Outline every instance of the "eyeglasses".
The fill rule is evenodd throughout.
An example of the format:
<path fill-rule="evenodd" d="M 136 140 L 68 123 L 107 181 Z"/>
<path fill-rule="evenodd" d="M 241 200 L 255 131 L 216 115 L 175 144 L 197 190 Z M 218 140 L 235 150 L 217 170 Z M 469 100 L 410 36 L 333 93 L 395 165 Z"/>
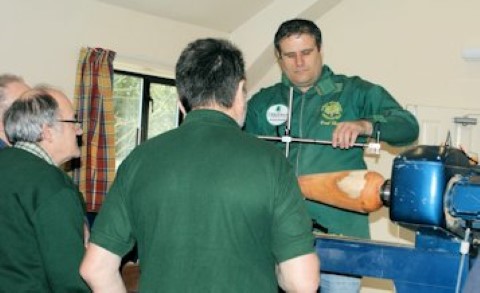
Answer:
<path fill-rule="evenodd" d="M 79 121 L 75 119 L 71 119 L 73 120 L 57 120 L 57 122 L 69 123 L 73 123 L 74 125 L 77 129 L 81 129 L 82 127 L 82 121 Z"/>

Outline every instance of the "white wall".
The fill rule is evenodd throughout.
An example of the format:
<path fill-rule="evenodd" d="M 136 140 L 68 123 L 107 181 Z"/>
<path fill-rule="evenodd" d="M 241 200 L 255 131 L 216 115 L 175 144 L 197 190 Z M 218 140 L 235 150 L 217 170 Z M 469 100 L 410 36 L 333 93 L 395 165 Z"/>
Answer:
<path fill-rule="evenodd" d="M 169 77 L 173 76 L 176 59 L 188 42 L 201 37 L 227 37 L 224 33 L 134 12 L 92 0 L 20 0 L 10 1 L 2 0 L 0 23 L 0 73 L 9 72 L 23 76 L 27 81 L 33 84 L 46 82 L 62 89 L 71 97 L 73 96 L 77 62 L 81 47 L 100 47 L 110 49 L 117 52 L 116 63 L 120 64 L 128 63 L 144 69 L 160 72 Z"/>
<path fill-rule="evenodd" d="M 480 1 L 470 0 L 457 1 L 453 0 L 406 0 L 402 1 L 388 0 L 371 0 L 365 1 L 345 0 L 330 13 L 318 21 L 324 30 L 326 62 L 332 65 L 336 70 L 352 74 L 359 74 L 384 85 L 404 104 L 421 104 L 447 106 L 474 105 L 480 95 L 480 62 L 467 62 L 461 58 L 461 50 L 467 47 L 480 48 L 480 19 L 478 15 Z"/>

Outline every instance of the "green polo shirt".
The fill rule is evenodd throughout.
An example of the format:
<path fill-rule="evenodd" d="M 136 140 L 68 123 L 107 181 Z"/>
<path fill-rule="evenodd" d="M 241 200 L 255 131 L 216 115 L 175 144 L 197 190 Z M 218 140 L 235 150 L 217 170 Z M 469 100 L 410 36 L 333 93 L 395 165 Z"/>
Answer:
<path fill-rule="evenodd" d="M 314 86 L 304 93 L 294 86 L 284 75 L 281 82 L 270 87 L 262 89 L 249 100 L 245 128 L 247 132 L 258 135 L 277 136 L 284 135 L 289 103 L 290 90 L 293 86 L 293 97 L 290 136 L 295 137 L 331 141 L 334 128 L 339 122 L 365 119 L 377 124 L 380 130 L 380 139 L 392 145 L 399 146 L 408 144 L 416 140 L 418 136 L 418 124 L 414 116 L 408 111 L 402 108 L 394 98 L 382 87 L 371 83 L 356 76 L 352 77 L 334 74 L 328 66 L 323 66 L 321 76 Z M 353 148 L 346 150 L 325 145 L 302 143 L 291 143 L 288 159 L 293 166 L 297 175 L 311 174 L 347 170 L 357 170 L 366 168 L 363 156 L 363 148 Z M 329 233 L 365 238 L 369 238 L 368 219 L 367 215 L 348 211 L 306 200 L 307 206 L 312 218 L 328 229 Z M 274 143 L 285 153 L 285 143 Z M 359 137 L 357 142 L 366 142 L 368 137 Z"/>
<path fill-rule="evenodd" d="M 277 292 L 275 264 L 291 258 L 313 252 L 313 240 L 310 221 L 294 174 L 285 158 L 276 148 L 242 131 L 233 119 L 220 112 L 211 110 L 195 110 L 188 114 L 183 124 L 178 128 L 154 138 L 135 149 L 122 164 L 105 202 L 95 222 L 91 237 L 92 242 L 122 256 L 137 242 L 141 269 L 140 292 Z"/>

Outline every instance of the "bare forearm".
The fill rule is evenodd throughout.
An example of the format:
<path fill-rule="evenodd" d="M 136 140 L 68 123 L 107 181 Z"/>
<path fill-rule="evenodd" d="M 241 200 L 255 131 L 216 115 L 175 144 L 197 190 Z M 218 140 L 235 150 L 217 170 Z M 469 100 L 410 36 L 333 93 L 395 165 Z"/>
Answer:
<path fill-rule="evenodd" d="M 101 274 L 99 271 L 96 276 L 93 276 L 85 278 L 86 281 L 94 293 L 127 293 L 126 289 L 122 279 L 120 273 L 113 274 Z"/>

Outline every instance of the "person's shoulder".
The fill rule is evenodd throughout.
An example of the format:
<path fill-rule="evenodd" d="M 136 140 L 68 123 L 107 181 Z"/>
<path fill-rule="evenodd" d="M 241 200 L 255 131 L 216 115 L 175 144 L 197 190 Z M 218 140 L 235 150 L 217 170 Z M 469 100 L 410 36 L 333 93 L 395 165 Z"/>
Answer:
<path fill-rule="evenodd" d="M 140 169 L 141 169 L 144 164 L 152 162 L 152 156 L 156 156 L 160 151 L 165 149 L 165 147 L 169 147 L 171 150 L 173 144 L 178 143 L 178 134 L 181 126 L 177 127 L 162 133 L 150 138 L 133 148 L 125 157 L 122 161 L 118 168 L 116 174 L 116 178 L 120 174 L 127 177 L 131 176 Z"/>
<path fill-rule="evenodd" d="M 38 184 L 44 186 L 44 188 L 53 190 L 67 189 L 78 190 L 72 179 L 65 171 L 58 167 L 47 163 L 42 168 L 44 171 L 43 175 L 38 179 Z"/>
<path fill-rule="evenodd" d="M 258 103 L 265 100 L 270 98 L 273 97 L 279 96 L 284 85 L 281 83 L 276 83 L 276 84 L 266 87 L 260 88 L 256 93 L 252 95 L 252 97 L 249 101 L 249 103 L 253 102 L 254 103 Z"/>
<path fill-rule="evenodd" d="M 338 73 L 336 73 L 332 75 L 333 80 L 338 83 L 342 83 L 347 85 L 348 86 L 353 86 L 355 87 L 368 89 L 374 87 L 381 87 L 380 85 L 368 80 L 364 78 L 359 75 L 349 75 Z"/>
<path fill-rule="evenodd" d="M 53 165 L 42 159 L 32 155 L 34 158 L 27 161 L 24 166 L 26 171 L 29 175 L 29 182 L 35 185 L 38 190 L 48 193 L 54 193 L 58 191 L 66 188 L 67 189 L 78 190 L 72 179 L 64 170 L 57 166 Z"/>
<path fill-rule="evenodd" d="M 353 92 L 361 96 L 378 97 L 380 98 L 391 97 L 391 95 L 386 88 L 379 84 L 363 78 L 360 76 L 356 75 L 354 76 L 344 76 L 343 85 L 344 91 L 352 93 Z"/>
<path fill-rule="evenodd" d="M 278 147 L 276 147 L 271 143 L 257 137 L 253 134 L 242 131 L 241 136 L 242 134 L 242 140 L 244 143 L 243 147 L 251 150 L 255 154 L 259 156 L 274 158 L 284 158 L 283 154 Z"/>
<path fill-rule="evenodd" d="M 174 128 L 162 133 L 152 137 L 143 142 L 137 146 L 128 154 L 127 159 L 131 161 L 131 160 L 135 160 L 141 157 L 151 155 L 152 152 L 158 151 L 160 145 L 166 142 L 171 141 L 178 132 L 180 126 L 175 128 Z"/>
<path fill-rule="evenodd" d="M 265 87 L 260 88 L 260 90 L 258 90 L 254 96 L 259 94 L 267 92 L 276 91 L 280 90 L 283 85 L 284 87 L 283 83 L 279 82 L 272 85 Z"/>
<path fill-rule="evenodd" d="M 26 172 L 33 173 L 37 176 L 33 176 L 33 178 L 40 178 L 45 176 L 49 176 L 53 174 L 57 174 L 57 172 L 61 171 L 58 167 L 49 163 L 44 159 L 37 156 L 25 150 L 13 147 L 9 147 L 4 150 L 4 154 L 10 159 L 15 161 L 17 163 L 11 168 L 18 169 L 22 169 Z"/>

